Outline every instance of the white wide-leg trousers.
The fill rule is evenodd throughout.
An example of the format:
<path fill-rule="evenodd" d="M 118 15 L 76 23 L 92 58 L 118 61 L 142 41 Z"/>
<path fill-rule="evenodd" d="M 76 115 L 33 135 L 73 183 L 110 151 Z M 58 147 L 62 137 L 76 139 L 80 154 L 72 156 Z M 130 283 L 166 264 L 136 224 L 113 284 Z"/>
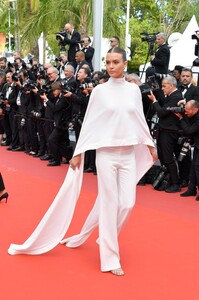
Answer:
<path fill-rule="evenodd" d="M 98 178 L 99 215 L 99 243 L 100 251 L 101 271 L 107 271 L 119 268 L 121 267 L 120 262 L 118 239 L 119 232 L 127 219 L 135 202 L 136 182 L 135 157 L 133 149 L 133 146 L 127 146 L 123 147 L 118 147 L 102 148 L 97 150 L 96 163 Z"/>
<path fill-rule="evenodd" d="M 133 146 L 127 146 L 123 147 L 111 147 L 98 149 L 96 153 L 96 164 L 98 176 L 98 196 L 92 210 L 89 214 L 80 234 L 65 239 L 60 243 L 66 243 L 66 246 L 71 247 L 78 247 L 86 240 L 98 224 L 99 226 L 99 238 L 98 242 L 100 247 L 101 271 L 107 271 L 121 267 L 120 266 L 120 262 L 118 242 L 118 235 L 130 212 L 135 202 L 136 184 L 135 156 Z"/>

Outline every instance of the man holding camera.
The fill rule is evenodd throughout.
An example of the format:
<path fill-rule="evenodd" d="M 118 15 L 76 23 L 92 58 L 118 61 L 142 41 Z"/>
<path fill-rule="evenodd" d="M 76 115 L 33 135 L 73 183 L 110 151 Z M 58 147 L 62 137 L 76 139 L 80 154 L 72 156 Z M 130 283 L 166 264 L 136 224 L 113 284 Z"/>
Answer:
<path fill-rule="evenodd" d="M 78 71 L 77 76 L 77 86 L 75 91 L 74 92 L 70 92 L 70 91 L 63 95 L 71 102 L 72 106 L 72 111 L 76 140 L 77 142 L 81 128 L 81 124 L 83 120 L 87 107 L 90 95 L 92 88 L 87 88 L 86 83 L 85 85 L 86 78 L 90 77 L 90 71 L 86 68 L 82 68 Z"/>
<path fill-rule="evenodd" d="M 54 128 L 53 117 L 53 113 L 48 104 L 48 106 L 47 106 L 44 102 L 44 118 L 45 120 L 43 126 L 47 149 L 47 153 L 41 156 L 40 159 L 43 160 L 48 160 L 52 158 L 51 155 L 48 145 L 49 136 L 50 136 Z M 49 67 L 47 70 L 47 75 L 48 79 L 45 86 L 41 86 L 41 92 L 43 88 L 44 88 L 43 92 L 46 94 L 50 102 L 54 103 L 54 97 L 51 88 L 52 84 L 56 82 L 60 82 L 59 71 L 54 67 Z"/>
<path fill-rule="evenodd" d="M 47 165 L 49 166 L 59 166 L 61 163 L 62 156 L 68 157 L 67 156 L 68 147 L 70 144 L 68 128 L 69 121 L 71 120 L 71 105 L 63 96 L 61 89 L 61 82 L 54 82 L 51 87 L 53 96 L 55 101 L 50 101 L 45 93 L 39 97 L 41 98 L 47 106 L 52 111 L 54 120 L 55 127 L 49 137 L 48 142 L 50 152 L 54 159 Z"/>
<path fill-rule="evenodd" d="M 13 79 L 13 74 L 9 72 L 7 73 L 6 74 L 6 84 L 4 84 L 2 91 L 3 99 L 3 103 L 5 115 L 4 114 L 3 125 L 5 130 L 6 136 L 6 143 L 10 145 L 7 149 L 8 150 L 12 150 L 18 148 L 19 144 L 17 143 L 19 142 L 18 137 L 18 130 L 15 116 L 18 108 L 16 102 L 17 94 L 18 92 L 15 83 Z"/>
<path fill-rule="evenodd" d="M 180 135 L 179 132 L 180 129 L 178 117 L 172 111 L 170 108 L 176 107 L 180 99 L 182 99 L 182 94 L 177 88 L 177 82 L 175 78 L 171 76 L 168 76 L 163 79 L 162 84 L 162 89 L 165 96 L 164 105 L 161 107 L 152 92 L 148 96 L 150 100 L 153 104 L 153 106 L 159 118 L 158 125 L 159 129 L 157 141 L 158 151 L 158 155 L 160 159 L 161 165 L 166 167 L 170 176 L 171 185 L 164 190 L 169 193 L 179 192 L 181 189 L 179 182 L 178 170 L 174 156 L 177 146 L 178 139 Z"/>
<path fill-rule="evenodd" d="M 151 65 L 155 68 L 155 72 L 158 73 L 162 74 L 166 74 L 168 73 L 168 69 L 170 57 L 170 51 L 168 46 L 166 43 L 166 35 L 163 33 L 158 33 L 156 36 L 156 42 L 158 46 L 158 48 L 155 54 L 151 55 Z"/>
<path fill-rule="evenodd" d="M 199 191 L 199 102 L 195 100 L 189 100 L 185 105 L 185 114 L 177 114 L 175 115 L 179 117 L 181 127 L 186 136 L 191 137 L 192 137 L 194 143 L 194 147 L 193 158 L 190 171 L 189 178 L 188 190 L 181 194 L 180 196 L 184 197 L 191 196 L 195 196 L 197 193 L 197 188 Z M 199 201 L 199 195 L 195 199 Z"/>
<path fill-rule="evenodd" d="M 68 61 L 75 67 L 76 67 L 75 54 L 79 49 L 78 43 L 82 40 L 81 39 L 79 32 L 75 30 L 71 24 L 70 23 L 66 23 L 64 29 L 65 27 L 66 34 L 62 35 L 63 34 L 57 34 L 57 35 L 61 40 L 62 45 L 69 45 L 68 52 Z"/>

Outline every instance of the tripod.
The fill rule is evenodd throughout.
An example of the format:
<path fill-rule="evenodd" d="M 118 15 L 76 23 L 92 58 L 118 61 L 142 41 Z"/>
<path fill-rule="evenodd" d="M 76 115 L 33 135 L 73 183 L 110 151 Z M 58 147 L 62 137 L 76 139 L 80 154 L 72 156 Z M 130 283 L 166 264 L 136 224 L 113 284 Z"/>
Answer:
<path fill-rule="evenodd" d="M 146 59 L 144 65 L 143 69 L 140 76 L 140 80 L 141 80 L 143 75 L 145 71 L 146 66 L 149 56 L 149 55 L 153 55 L 154 53 L 154 47 L 155 43 L 153 42 L 148 42 L 148 51 Z"/>

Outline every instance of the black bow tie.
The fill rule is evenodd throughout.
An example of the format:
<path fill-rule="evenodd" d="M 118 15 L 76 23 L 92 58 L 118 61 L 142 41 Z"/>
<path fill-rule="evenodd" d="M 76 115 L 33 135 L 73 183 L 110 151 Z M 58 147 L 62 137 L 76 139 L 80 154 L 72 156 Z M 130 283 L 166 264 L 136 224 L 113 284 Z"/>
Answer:
<path fill-rule="evenodd" d="M 182 91 L 186 90 L 187 88 L 188 90 L 188 85 L 182 85 L 181 88 Z"/>

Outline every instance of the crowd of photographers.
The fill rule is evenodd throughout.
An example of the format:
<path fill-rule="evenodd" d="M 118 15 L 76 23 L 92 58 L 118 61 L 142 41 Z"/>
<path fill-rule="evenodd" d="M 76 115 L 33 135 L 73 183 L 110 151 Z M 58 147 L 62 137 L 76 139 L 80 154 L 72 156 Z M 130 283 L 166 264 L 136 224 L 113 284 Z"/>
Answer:
<path fill-rule="evenodd" d="M 77 66 L 75 67 L 67 60 L 67 53 L 63 52 L 53 65 L 50 64 L 40 65 L 37 59 L 33 57 L 27 64 L 18 56 L 12 64 L 7 62 L 5 57 L 0 57 L 0 130 L 1 144 L 7 146 L 7 151 L 23 151 L 32 156 L 49 161 L 47 166 L 57 166 L 64 162 L 68 163 L 73 153 L 73 145 L 70 145 L 70 131 L 75 133 L 75 140 L 78 139 L 79 134 L 88 103 L 90 94 L 94 86 L 107 80 L 107 74 L 100 72 L 91 72 L 92 67 L 89 62 L 85 60 L 85 54 L 82 49 L 77 51 L 75 57 Z M 87 170 L 92 167 L 92 171 L 95 172 L 95 155 L 91 152 L 86 155 Z"/>
<path fill-rule="evenodd" d="M 61 46 L 69 44 L 69 52 L 62 51 L 60 57 L 56 59 L 54 65 L 48 64 L 40 65 L 37 59 L 33 58 L 26 65 L 18 53 L 14 52 L 14 64 L 7 63 L 5 56 L 0 58 L 0 134 L 1 144 L 7 146 L 9 151 L 21 151 L 38 158 L 48 161 L 48 166 L 58 166 L 62 163 L 68 163 L 73 153 L 73 146 L 70 140 L 70 133 L 73 132 L 77 141 L 92 89 L 98 84 L 102 84 L 108 80 L 106 72 L 93 72 L 92 59 L 95 50 L 90 45 L 90 37 L 85 37 L 77 47 L 79 35 L 69 24 L 65 24 L 65 29 L 68 34 L 56 33 Z M 197 170 L 199 163 L 199 155 L 195 155 L 193 160 L 191 156 L 191 144 L 195 143 L 199 126 L 197 118 L 199 114 L 199 88 L 194 82 L 192 70 L 177 65 L 171 73 L 168 69 L 170 52 L 166 42 L 166 37 L 162 32 L 155 37 L 158 48 L 155 53 L 150 52 L 151 58 L 151 67 L 146 70 L 146 82 L 143 83 L 137 74 L 125 74 L 127 81 L 135 83 L 140 87 L 142 95 L 144 113 L 149 127 L 156 142 L 161 166 L 153 172 L 152 168 L 142 179 L 138 184 L 152 183 L 156 190 L 164 190 L 169 193 L 180 192 L 182 187 L 188 186 L 188 190 L 180 196 L 196 195 L 196 191 L 199 187 L 199 169 Z M 95 163 L 95 150 L 86 152 L 85 161 L 85 171 L 96 174 Z M 110 40 L 110 48 L 118 45 L 119 39 L 114 35 Z M 194 123 L 194 130 L 190 131 L 186 128 L 192 128 Z M 76 43 L 73 42 L 73 35 L 76 39 Z"/>

